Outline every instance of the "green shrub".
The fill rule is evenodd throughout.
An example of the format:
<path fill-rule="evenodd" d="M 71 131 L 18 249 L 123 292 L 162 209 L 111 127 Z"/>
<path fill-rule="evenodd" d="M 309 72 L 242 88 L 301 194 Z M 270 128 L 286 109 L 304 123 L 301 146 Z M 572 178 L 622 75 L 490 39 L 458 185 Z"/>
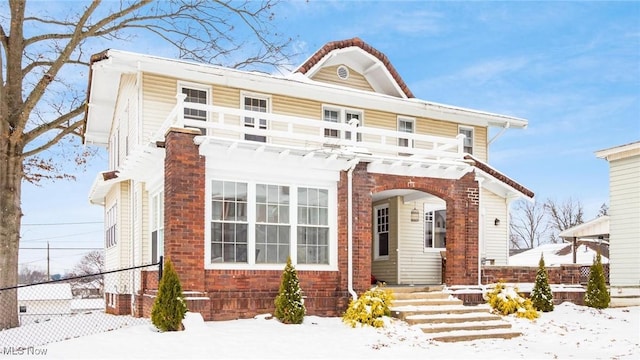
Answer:
<path fill-rule="evenodd" d="M 344 322 L 354 327 L 358 324 L 368 325 L 376 327 L 383 327 L 384 323 L 382 319 L 383 316 L 391 316 L 390 306 L 393 299 L 393 293 L 377 286 L 367 291 L 356 300 L 351 300 L 348 308 L 342 318 Z"/>
<path fill-rule="evenodd" d="M 531 301 L 535 309 L 539 311 L 548 312 L 554 310 L 553 298 L 553 294 L 548 281 L 548 274 L 546 270 L 543 256 L 542 254 L 539 263 L 539 268 L 536 277 L 535 283 L 530 295 Z"/>
<path fill-rule="evenodd" d="M 594 308 L 601 309 L 608 308 L 610 301 L 610 295 L 606 285 L 606 281 L 603 267 L 601 261 L 601 255 L 598 253 L 590 270 L 589 278 L 585 295 L 584 300 L 585 305 Z"/>
<path fill-rule="evenodd" d="M 171 261 L 167 259 L 164 265 L 162 278 L 159 283 L 157 296 L 154 302 L 151 313 L 151 321 L 160 331 L 174 331 L 183 330 L 182 322 L 188 310 L 183 297 L 181 284 L 177 274 L 175 271 Z"/>
<path fill-rule="evenodd" d="M 279 293 L 275 300 L 275 317 L 285 324 L 302 324 L 306 310 L 303 302 L 301 289 L 299 284 L 299 280 L 295 269 L 292 265 L 289 257 L 281 278 L 281 284 L 279 289 Z"/>
<path fill-rule="evenodd" d="M 526 299 L 517 293 L 517 288 L 511 287 L 507 287 L 503 282 L 498 282 L 492 291 L 487 294 L 487 301 L 494 311 L 502 315 L 516 314 L 517 317 L 530 319 L 534 319 L 539 316 L 530 299 Z"/>

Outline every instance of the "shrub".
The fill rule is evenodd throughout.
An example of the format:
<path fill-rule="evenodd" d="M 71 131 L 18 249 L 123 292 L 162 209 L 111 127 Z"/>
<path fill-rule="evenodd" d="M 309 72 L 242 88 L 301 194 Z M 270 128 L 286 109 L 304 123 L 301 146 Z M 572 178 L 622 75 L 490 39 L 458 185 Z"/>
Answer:
<path fill-rule="evenodd" d="M 175 331 L 182 330 L 182 320 L 184 319 L 187 309 L 183 296 L 180 281 L 171 261 L 167 259 L 164 265 L 162 278 L 159 283 L 157 296 L 154 302 L 151 313 L 151 321 L 160 331 Z"/>
<path fill-rule="evenodd" d="M 507 315 L 515 313 L 517 317 L 530 319 L 534 319 L 539 316 L 530 299 L 525 299 L 517 293 L 517 288 L 511 287 L 506 287 L 504 283 L 499 282 L 491 292 L 487 294 L 487 301 L 494 311 L 502 315 Z"/>
<path fill-rule="evenodd" d="M 393 293 L 377 286 L 367 291 L 356 300 L 351 300 L 348 308 L 342 318 L 344 322 L 354 327 L 358 324 L 368 325 L 376 327 L 383 327 L 384 323 L 382 319 L 383 316 L 391 316 L 390 306 L 393 299 Z"/>
<path fill-rule="evenodd" d="M 539 263 L 539 268 L 537 272 L 535 283 L 530 295 L 531 301 L 535 309 L 539 311 L 548 312 L 554 310 L 553 298 L 553 294 L 548 281 L 548 274 L 546 270 L 543 256 L 542 254 Z"/>
<path fill-rule="evenodd" d="M 584 300 L 585 305 L 594 308 L 600 309 L 607 308 L 610 302 L 610 295 L 607 288 L 604 274 L 604 270 L 601 261 L 601 256 L 599 252 L 594 260 L 594 262 L 590 269 L 589 280 L 588 279 L 587 289 L 585 293 Z"/>
<path fill-rule="evenodd" d="M 301 289 L 299 284 L 299 280 L 295 269 L 292 265 L 289 257 L 281 278 L 281 284 L 279 289 L 279 293 L 275 300 L 275 317 L 285 324 L 302 324 L 306 310 L 303 302 Z"/>

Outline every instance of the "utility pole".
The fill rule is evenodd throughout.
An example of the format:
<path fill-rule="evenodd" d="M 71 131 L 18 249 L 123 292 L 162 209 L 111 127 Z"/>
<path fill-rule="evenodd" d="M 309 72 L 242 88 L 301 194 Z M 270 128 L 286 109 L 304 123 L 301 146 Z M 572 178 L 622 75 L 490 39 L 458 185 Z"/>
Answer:
<path fill-rule="evenodd" d="M 50 258 L 49 247 L 49 243 L 47 240 L 47 279 L 48 281 L 51 280 L 50 271 Z"/>

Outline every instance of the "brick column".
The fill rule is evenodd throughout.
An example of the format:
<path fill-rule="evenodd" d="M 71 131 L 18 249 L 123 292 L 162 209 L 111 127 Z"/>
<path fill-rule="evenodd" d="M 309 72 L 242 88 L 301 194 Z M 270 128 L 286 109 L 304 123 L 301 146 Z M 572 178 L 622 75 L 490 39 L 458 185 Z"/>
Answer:
<path fill-rule="evenodd" d="M 200 130 L 192 129 L 170 128 L 165 137 L 165 148 L 164 213 L 164 251 L 165 257 L 171 260 L 180 279 L 183 290 L 188 291 L 204 291 L 204 248 L 205 178 L 205 158 L 200 156 L 198 146 L 194 144 L 193 137 L 200 134 Z"/>

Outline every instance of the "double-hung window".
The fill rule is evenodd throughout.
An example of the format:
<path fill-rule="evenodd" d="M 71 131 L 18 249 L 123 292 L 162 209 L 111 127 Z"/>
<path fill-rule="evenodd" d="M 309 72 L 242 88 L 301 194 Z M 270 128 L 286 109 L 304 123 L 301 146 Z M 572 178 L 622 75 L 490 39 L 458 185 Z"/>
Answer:
<path fill-rule="evenodd" d="M 446 209 L 438 209 L 425 207 L 424 212 L 424 243 L 425 249 L 444 248 L 446 247 Z"/>
<path fill-rule="evenodd" d="M 247 263 L 248 241 L 248 231 L 247 210 L 248 200 L 247 187 L 247 183 L 239 182 L 214 180 L 212 184 L 212 206 L 211 239 L 211 262 Z"/>
<path fill-rule="evenodd" d="M 164 194 L 162 191 L 151 196 L 151 258 L 152 262 L 159 262 L 160 258 L 164 253 Z"/>
<path fill-rule="evenodd" d="M 356 121 L 357 127 L 362 125 L 362 111 L 333 107 L 323 107 L 323 120 L 327 122 L 336 123 L 341 123 L 350 124 L 354 121 Z M 324 128 L 324 136 L 328 138 L 340 138 L 348 140 L 352 140 L 361 141 L 361 134 L 357 133 L 356 139 L 353 139 L 351 130 L 343 132 L 334 128 Z"/>
<path fill-rule="evenodd" d="M 300 187 L 298 190 L 298 199 L 297 256 L 297 260 L 298 264 L 329 264 L 329 237 L 328 190 L 314 188 Z"/>
<path fill-rule="evenodd" d="M 186 96 L 184 103 L 184 119 L 187 120 L 208 121 L 208 114 L 205 110 L 189 107 L 190 103 L 197 104 L 209 104 L 210 94 L 210 88 L 205 86 L 192 84 L 180 84 L 180 92 Z M 207 135 L 207 129 L 198 127 L 203 135 Z"/>
<path fill-rule="evenodd" d="M 399 133 L 410 133 L 413 134 L 415 131 L 415 123 L 414 119 L 408 118 L 398 118 L 397 129 Z M 404 138 L 399 134 L 398 141 L 398 146 L 402 147 L 413 148 L 414 146 L 413 140 L 409 138 Z"/>
<path fill-rule="evenodd" d="M 289 186 L 258 184 L 256 186 L 256 222 L 255 241 L 256 263 L 274 263 L 278 264 L 285 263 L 290 253 L 290 205 Z"/>
<path fill-rule="evenodd" d="M 243 109 L 256 112 L 269 113 L 269 100 L 267 97 L 251 95 L 243 95 Z M 245 116 L 244 119 L 244 127 L 263 130 L 267 129 L 267 119 Z M 245 140 L 261 142 L 266 142 L 266 135 L 246 134 L 244 136 Z"/>
<path fill-rule="evenodd" d="M 387 259 L 389 254 L 389 208 L 387 204 L 374 207 L 374 224 L 375 228 L 374 239 L 374 259 Z"/>
<path fill-rule="evenodd" d="M 473 155 L 474 139 L 474 129 L 471 127 L 464 127 L 460 126 L 459 129 L 459 134 L 461 134 L 465 135 L 465 137 L 463 143 L 463 151 L 466 153 Z"/>

